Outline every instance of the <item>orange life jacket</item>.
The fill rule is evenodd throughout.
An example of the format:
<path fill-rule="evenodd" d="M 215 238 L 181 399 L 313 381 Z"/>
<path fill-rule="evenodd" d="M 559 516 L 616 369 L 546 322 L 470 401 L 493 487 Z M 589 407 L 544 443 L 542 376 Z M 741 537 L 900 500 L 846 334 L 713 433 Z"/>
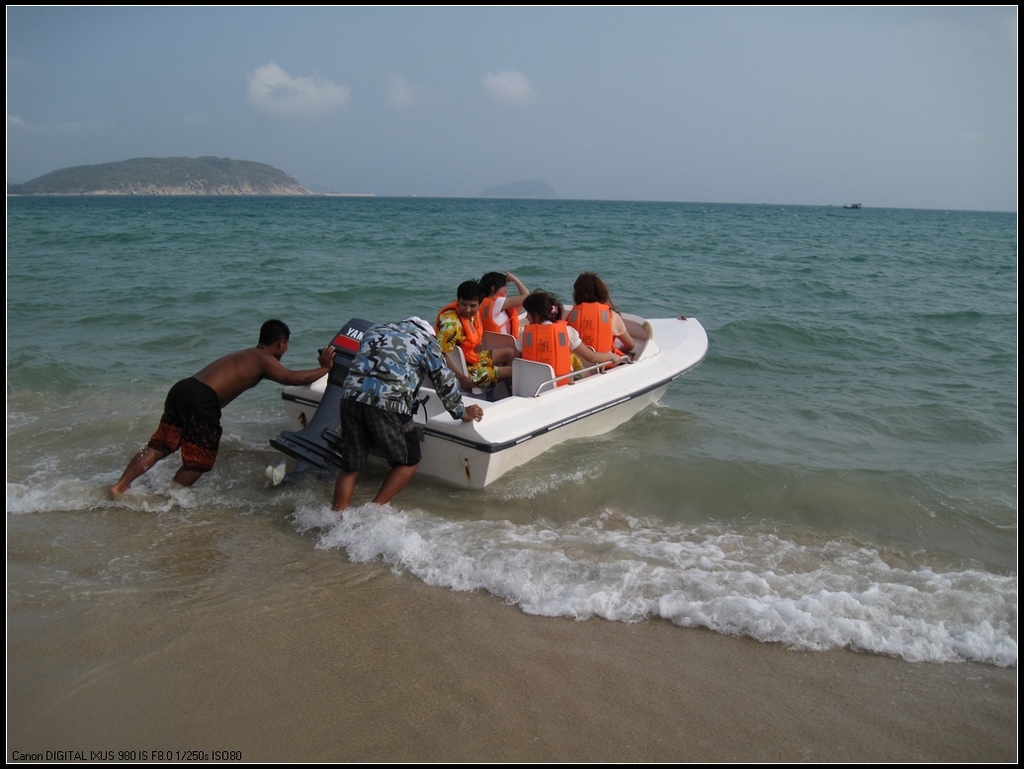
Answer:
<path fill-rule="evenodd" d="M 471 321 L 458 314 L 458 301 L 453 301 L 441 309 L 435 321 L 435 330 L 439 331 L 441 315 L 449 311 L 453 311 L 462 323 L 463 339 L 458 344 L 462 348 L 467 367 L 478 364 L 480 359 L 478 351 L 482 338 L 482 327 L 479 311 Z"/>
<path fill-rule="evenodd" d="M 597 352 L 608 352 L 615 351 L 614 344 L 615 340 L 612 331 L 612 311 L 609 305 L 600 303 L 583 303 L 578 305 L 574 305 L 567 321 L 580 335 L 582 342 L 592 348 Z"/>
<path fill-rule="evenodd" d="M 520 327 L 520 320 L 518 314 L 515 310 L 505 310 L 508 317 L 508 326 L 507 330 L 500 327 L 493 319 L 493 311 L 495 300 L 493 297 L 483 299 L 480 306 L 479 315 L 481 317 L 483 330 L 499 333 L 507 333 L 518 338 Z"/>
<path fill-rule="evenodd" d="M 542 324 L 527 324 L 523 334 L 523 359 L 552 365 L 556 378 L 571 373 L 572 369 L 568 330 L 564 321 L 557 321 L 552 323 Z M 568 380 L 558 381 L 559 386 L 568 384 Z"/>

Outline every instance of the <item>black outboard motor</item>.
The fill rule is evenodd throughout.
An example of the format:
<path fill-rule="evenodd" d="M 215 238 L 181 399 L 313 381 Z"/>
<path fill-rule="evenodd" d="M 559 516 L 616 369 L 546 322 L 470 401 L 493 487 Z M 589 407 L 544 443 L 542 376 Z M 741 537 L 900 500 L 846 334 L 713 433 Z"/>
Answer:
<path fill-rule="evenodd" d="M 340 405 L 342 385 L 367 329 L 374 325 L 371 321 L 354 318 L 346 323 L 331 342 L 335 349 L 335 355 L 323 396 L 315 413 L 307 425 L 298 432 L 286 431 L 270 441 L 272 447 L 298 460 L 295 468 L 285 478 L 285 483 L 293 481 L 311 467 L 325 472 L 332 463 L 336 468 L 341 466 L 340 439 Z"/>

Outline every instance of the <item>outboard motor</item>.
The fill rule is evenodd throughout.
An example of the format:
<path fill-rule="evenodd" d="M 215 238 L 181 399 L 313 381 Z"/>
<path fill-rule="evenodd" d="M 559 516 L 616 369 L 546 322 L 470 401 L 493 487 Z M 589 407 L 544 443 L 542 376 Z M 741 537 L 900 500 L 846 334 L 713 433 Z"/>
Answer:
<path fill-rule="evenodd" d="M 335 349 L 335 356 L 324 393 L 317 409 L 307 425 L 298 432 L 286 431 L 270 441 L 272 447 L 298 460 L 296 466 L 285 479 L 286 483 L 297 479 L 299 475 L 312 467 L 324 472 L 332 464 L 339 468 L 341 464 L 340 441 L 340 405 L 342 386 L 366 330 L 375 324 L 363 319 L 353 318 L 344 325 L 331 342 Z"/>

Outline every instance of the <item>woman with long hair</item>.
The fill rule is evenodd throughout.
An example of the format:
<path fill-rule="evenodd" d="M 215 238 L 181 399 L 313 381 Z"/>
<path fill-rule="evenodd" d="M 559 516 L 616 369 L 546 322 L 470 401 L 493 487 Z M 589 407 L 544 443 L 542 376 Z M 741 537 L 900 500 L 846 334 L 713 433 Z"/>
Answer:
<path fill-rule="evenodd" d="M 577 330 L 584 342 L 598 352 L 613 352 L 623 355 L 633 352 L 635 343 L 619 313 L 611 301 L 608 287 L 597 274 L 592 272 L 586 272 L 579 275 L 574 284 L 573 293 L 573 307 L 569 314 L 568 321 L 570 326 Z"/>

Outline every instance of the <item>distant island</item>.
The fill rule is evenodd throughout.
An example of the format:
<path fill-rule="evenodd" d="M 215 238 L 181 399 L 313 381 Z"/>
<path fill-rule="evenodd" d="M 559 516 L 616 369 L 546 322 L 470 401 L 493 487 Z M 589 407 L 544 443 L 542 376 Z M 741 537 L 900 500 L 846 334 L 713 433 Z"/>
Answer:
<path fill-rule="evenodd" d="M 553 187 L 542 181 L 532 180 L 521 180 L 515 182 L 507 183 L 489 188 L 478 194 L 478 197 L 507 198 L 541 198 L 548 199 L 559 198 Z"/>
<path fill-rule="evenodd" d="M 77 166 L 54 171 L 22 184 L 8 184 L 7 193 L 11 195 L 237 195 L 247 196 L 270 195 L 313 195 L 293 178 L 273 167 L 262 163 L 213 157 L 188 158 L 173 157 L 169 158 L 141 158 L 95 165 Z"/>

